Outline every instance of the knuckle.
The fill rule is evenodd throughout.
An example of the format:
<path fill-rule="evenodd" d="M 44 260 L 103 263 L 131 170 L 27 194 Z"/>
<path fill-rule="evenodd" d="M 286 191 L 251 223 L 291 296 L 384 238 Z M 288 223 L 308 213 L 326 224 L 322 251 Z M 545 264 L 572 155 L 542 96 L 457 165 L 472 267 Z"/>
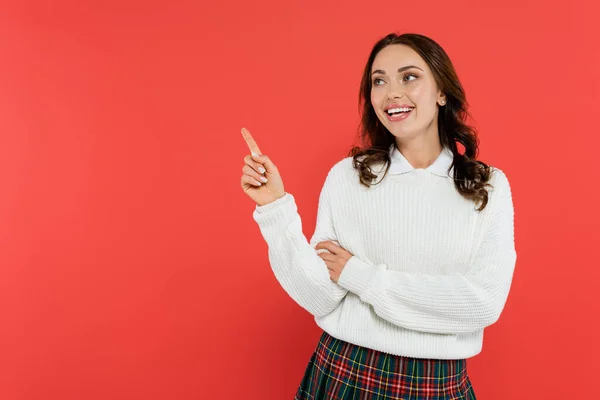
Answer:
<path fill-rule="evenodd" d="M 251 176 L 255 176 L 256 175 L 256 171 L 250 166 L 249 165 L 245 165 L 243 168 L 244 173 Z"/>

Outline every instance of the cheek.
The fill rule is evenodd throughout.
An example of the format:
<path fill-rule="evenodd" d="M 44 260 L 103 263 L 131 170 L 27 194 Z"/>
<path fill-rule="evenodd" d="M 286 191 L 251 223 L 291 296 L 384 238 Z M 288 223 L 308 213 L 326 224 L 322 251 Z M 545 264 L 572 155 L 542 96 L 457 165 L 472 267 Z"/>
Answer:
<path fill-rule="evenodd" d="M 378 98 L 376 92 L 372 91 L 371 90 L 370 99 L 373 106 L 376 106 L 380 103 L 378 103 Z"/>
<path fill-rule="evenodd" d="M 415 85 L 407 91 L 408 96 L 412 99 L 411 100 L 417 103 L 423 100 L 422 98 L 423 96 L 423 87 L 418 85 Z"/>
<path fill-rule="evenodd" d="M 373 108 L 376 113 L 379 113 L 382 106 L 384 100 L 385 94 L 384 92 L 380 90 L 381 91 L 374 90 L 376 91 L 371 91 L 370 99 Z"/>
<path fill-rule="evenodd" d="M 419 114 L 428 114 L 431 112 L 435 112 L 435 104 L 437 100 L 437 96 L 435 91 L 427 87 L 421 86 L 416 86 L 410 90 L 407 94 L 413 103 L 417 105 L 420 112 Z"/>
<path fill-rule="evenodd" d="M 415 102 L 419 102 L 423 106 L 434 106 L 437 100 L 437 92 L 435 86 L 427 84 L 420 85 L 416 85 L 411 89 L 410 94 Z"/>

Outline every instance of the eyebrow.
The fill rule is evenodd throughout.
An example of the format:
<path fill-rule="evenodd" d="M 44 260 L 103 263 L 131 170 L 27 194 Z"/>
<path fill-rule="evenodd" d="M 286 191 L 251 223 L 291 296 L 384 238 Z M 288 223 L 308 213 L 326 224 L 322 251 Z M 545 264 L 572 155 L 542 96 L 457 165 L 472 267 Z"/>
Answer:
<path fill-rule="evenodd" d="M 405 66 L 398 69 L 397 72 L 400 73 L 406 70 L 413 68 L 419 69 L 419 70 L 423 71 L 422 69 L 416 66 L 412 65 L 407 65 L 409 66 Z M 385 71 L 378 69 L 379 70 L 374 70 L 371 75 L 373 75 L 377 73 L 386 75 L 385 74 Z"/>

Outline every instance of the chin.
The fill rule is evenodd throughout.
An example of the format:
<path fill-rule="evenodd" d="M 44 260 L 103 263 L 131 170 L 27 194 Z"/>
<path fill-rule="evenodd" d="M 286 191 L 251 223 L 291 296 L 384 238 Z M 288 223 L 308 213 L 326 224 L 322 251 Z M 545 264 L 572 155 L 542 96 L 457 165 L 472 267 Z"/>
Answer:
<path fill-rule="evenodd" d="M 409 138 L 413 136 L 411 131 L 410 130 L 404 129 L 397 127 L 392 127 L 396 129 L 390 129 L 390 127 L 386 127 L 391 134 L 397 138 L 401 139 L 404 138 Z"/>

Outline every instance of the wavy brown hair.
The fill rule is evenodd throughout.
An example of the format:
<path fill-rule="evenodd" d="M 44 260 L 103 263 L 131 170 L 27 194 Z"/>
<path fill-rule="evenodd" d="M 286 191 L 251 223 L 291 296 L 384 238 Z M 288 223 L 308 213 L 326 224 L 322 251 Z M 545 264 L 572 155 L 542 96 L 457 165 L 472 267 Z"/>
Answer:
<path fill-rule="evenodd" d="M 370 98 L 372 85 L 371 78 L 371 70 L 375 58 L 382 49 L 390 45 L 406 45 L 418 53 L 428 65 L 432 72 L 437 86 L 446 96 L 446 105 L 440 108 L 438 114 L 438 126 L 440 142 L 443 147 L 447 147 L 453 151 L 454 182 L 459 193 L 476 204 L 480 203 L 478 211 L 484 210 L 488 202 L 488 192 L 486 188 L 491 175 L 491 167 L 477 159 L 479 141 L 475 128 L 467 125 L 468 105 L 464 91 L 449 57 L 440 45 L 433 40 L 423 35 L 411 33 L 400 34 L 392 33 L 384 37 L 375 44 L 370 54 L 361 79 L 359 98 L 359 111 L 361 115 L 359 134 L 364 147 L 353 147 L 348 154 L 353 157 L 353 167 L 358 170 L 361 184 L 368 187 L 372 185 L 371 181 L 378 177 L 371 170 L 372 163 L 383 162 L 387 164 L 383 178 L 387 175 L 391 161 L 389 152 L 391 145 L 395 143 L 395 138 L 380 122 L 373 108 Z M 464 146 L 464 154 L 458 151 L 457 142 Z"/>

